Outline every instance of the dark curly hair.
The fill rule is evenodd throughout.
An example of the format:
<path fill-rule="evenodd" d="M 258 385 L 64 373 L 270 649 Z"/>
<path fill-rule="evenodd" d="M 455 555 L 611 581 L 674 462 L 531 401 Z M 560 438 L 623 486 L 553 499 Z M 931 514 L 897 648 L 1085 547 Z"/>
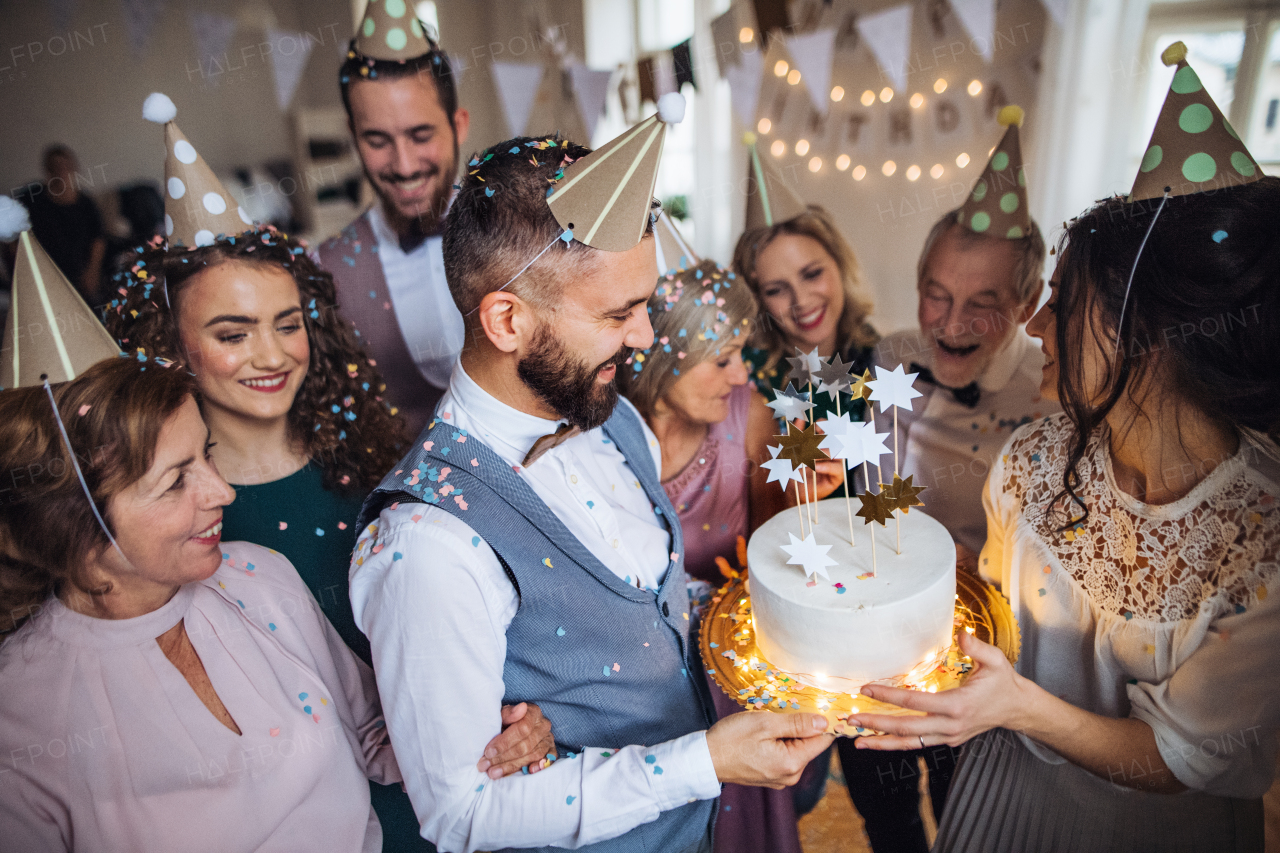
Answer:
<path fill-rule="evenodd" d="M 1247 428 L 1280 443 L 1280 247 L 1280 178 L 1266 177 L 1243 186 L 1169 198 L 1152 227 L 1161 199 L 1129 203 L 1120 197 L 1103 200 L 1068 224 L 1059 244 L 1059 275 L 1054 320 L 1058 350 L 1060 403 L 1076 430 L 1059 498 L 1075 504 L 1064 527 L 1079 521 L 1070 516 L 1081 509 L 1079 466 L 1091 436 L 1121 399 L 1158 372 L 1161 387 L 1173 389 L 1205 419 L 1217 422 L 1238 436 Z M 1099 400 L 1091 399 L 1082 354 L 1087 346 L 1098 347 L 1110 360 L 1111 370 Z M 1125 290 L 1132 271 L 1132 287 L 1125 307 Z"/>
<path fill-rule="evenodd" d="M 303 245 L 272 228 L 262 227 L 196 249 L 166 248 L 158 242 L 137 250 L 119 277 L 118 297 L 107 307 L 106 326 L 124 348 L 134 348 L 187 365 L 190 359 L 180 343 L 178 325 L 170 307 L 178 307 L 184 287 L 198 272 L 230 261 L 283 268 L 291 274 L 299 290 L 310 351 L 310 365 L 288 415 L 289 437 L 322 466 L 324 487 L 350 493 L 374 488 L 398 460 L 406 445 L 404 421 L 378 396 L 385 388 L 381 375 L 355 339 L 351 325 L 339 314 L 332 275 L 319 268 L 306 254 Z"/>

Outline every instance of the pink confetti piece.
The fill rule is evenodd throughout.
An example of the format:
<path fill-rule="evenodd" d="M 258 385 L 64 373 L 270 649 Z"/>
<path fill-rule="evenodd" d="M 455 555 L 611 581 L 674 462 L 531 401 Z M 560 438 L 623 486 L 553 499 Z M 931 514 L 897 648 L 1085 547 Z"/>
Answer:
<path fill-rule="evenodd" d="M 464 511 L 468 509 L 468 505 L 462 496 L 458 495 L 453 497 L 460 509 L 464 510 Z"/>
<path fill-rule="evenodd" d="M 279 727 L 273 727 L 269 729 L 269 735 L 272 737 L 277 737 L 281 731 Z"/>
<path fill-rule="evenodd" d="M 651 645 L 647 642 L 646 642 L 642 645 L 645 647 L 649 647 Z"/>
<path fill-rule="evenodd" d="M 411 478 L 408 485 L 416 485 L 419 483 L 421 472 L 415 469 L 411 476 Z"/>
<path fill-rule="evenodd" d="M 433 441 L 425 441 L 422 446 L 425 451 L 429 451 L 432 450 L 434 443 Z"/>
<path fill-rule="evenodd" d="M 320 717 L 318 713 L 313 713 L 312 716 L 314 722 L 318 724 L 320 721 Z"/>
<path fill-rule="evenodd" d="M 397 509 L 399 505 L 399 501 L 392 503 L 389 508 L 389 509 L 393 511 Z"/>
<path fill-rule="evenodd" d="M 347 529 L 347 524 L 344 522 L 339 522 L 337 526 L 340 530 L 344 530 Z"/>
<path fill-rule="evenodd" d="M 478 467 L 479 464 L 477 459 L 473 458 L 470 462 L 470 464 L 474 467 Z"/>
<path fill-rule="evenodd" d="M 383 543 L 379 543 L 374 545 L 372 549 L 372 553 L 377 554 L 384 548 Z"/>
<path fill-rule="evenodd" d="M 78 410 L 79 416 L 84 416 L 91 408 L 91 404 L 83 404 Z"/>
<path fill-rule="evenodd" d="M 811 581 L 807 582 L 806 586 L 809 587 L 815 587 L 817 584 L 816 579 L 815 581 Z"/>
<path fill-rule="evenodd" d="M 447 496 L 455 490 L 454 485 L 447 483 L 440 487 L 439 492 L 441 496 Z"/>
<path fill-rule="evenodd" d="M 341 484 L 346 485 L 350 483 L 350 475 L 344 475 L 341 479 Z"/>
<path fill-rule="evenodd" d="M 451 413 L 447 412 L 446 412 L 441 415 L 445 419 L 451 419 Z"/>
<path fill-rule="evenodd" d="M 616 662 L 612 665 L 612 670 L 615 672 L 620 672 L 620 665 Z"/>
<path fill-rule="evenodd" d="M 445 480 L 452 469 L 446 466 L 442 468 L 437 479 L 442 482 Z"/>
<path fill-rule="evenodd" d="M 412 521 L 416 523 L 417 522 L 421 520 L 422 516 L 420 514 L 416 514 L 411 517 Z"/>
<path fill-rule="evenodd" d="M 517 474 L 521 472 L 521 466 L 515 465 L 513 465 L 512 468 L 513 472 L 517 473 Z"/>

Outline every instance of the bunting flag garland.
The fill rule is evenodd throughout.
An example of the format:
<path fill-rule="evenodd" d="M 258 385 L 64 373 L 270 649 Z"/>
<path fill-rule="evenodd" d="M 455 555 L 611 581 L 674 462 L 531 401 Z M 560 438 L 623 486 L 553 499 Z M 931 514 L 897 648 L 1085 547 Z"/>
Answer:
<path fill-rule="evenodd" d="M 546 69 L 544 65 L 531 63 L 512 63 L 494 60 L 491 65 L 491 71 L 508 128 L 513 137 L 524 135 L 540 84 Z"/>
<path fill-rule="evenodd" d="M 237 27 L 236 19 L 214 12 L 191 10 L 188 15 L 188 23 L 197 51 L 197 63 L 201 65 L 218 57 L 224 56 Z M 202 75 L 205 80 L 216 86 L 221 76 L 216 74 Z"/>
<path fill-rule="evenodd" d="M 273 76 L 277 105 L 281 111 L 287 111 L 291 104 L 308 62 L 314 44 L 305 33 L 293 32 L 271 28 L 267 30 L 268 39 L 274 48 L 271 55 Z"/>
<path fill-rule="evenodd" d="M 732 106 L 740 121 L 746 128 L 753 128 L 756 123 L 760 93 L 764 77 L 764 59 L 762 51 L 757 50 L 749 53 L 742 53 L 738 62 L 730 66 L 722 72 L 729 84 Z"/>
<path fill-rule="evenodd" d="M 984 60 L 988 63 L 992 61 L 994 53 L 994 35 L 996 19 L 996 0 L 950 0 L 951 8 L 970 37 L 972 46 L 976 48 Z"/>
<path fill-rule="evenodd" d="M 909 2 L 872 14 L 859 17 L 856 22 L 859 33 L 872 52 L 891 83 L 893 89 L 900 93 L 905 92 L 907 85 L 907 70 L 910 54 L 913 7 Z"/>
<path fill-rule="evenodd" d="M 676 91 L 681 91 L 686 83 L 697 89 L 691 46 L 691 39 L 687 39 L 671 49 L 673 68 L 675 77 Z"/>
<path fill-rule="evenodd" d="M 603 114 L 613 72 L 593 70 L 580 63 L 570 64 L 569 71 L 575 96 L 587 133 L 587 142 L 589 143 L 599 119 Z"/>
<path fill-rule="evenodd" d="M 801 72 L 801 83 L 805 84 L 814 108 L 824 116 L 832 103 L 829 96 L 834 49 L 837 32 L 836 28 L 825 28 L 814 32 L 787 37 L 785 43 L 795 68 Z"/>

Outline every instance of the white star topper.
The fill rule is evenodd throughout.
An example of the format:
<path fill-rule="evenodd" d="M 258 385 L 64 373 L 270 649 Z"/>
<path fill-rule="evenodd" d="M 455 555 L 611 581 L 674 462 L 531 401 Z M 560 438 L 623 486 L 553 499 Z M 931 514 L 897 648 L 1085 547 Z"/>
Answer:
<path fill-rule="evenodd" d="M 831 458 L 842 458 L 844 444 L 840 439 L 851 434 L 859 425 L 852 422 L 847 412 L 837 416 L 829 416 L 818 425 L 824 436 L 819 445 Z"/>
<path fill-rule="evenodd" d="M 783 448 L 778 445 L 768 447 L 772 458 L 760 466 L 770 472 L 766 484 L 773 482 L 780 482 L 785 491 L 787 484 L 792 481 L 803 482 L 803 474 L 793 466 L 790 460 L 777 457 Z"/>
<path fill-rule="evenodd" d="M 813 408 L 813 404 L 801 398 L 798 392 L 789 383 L 785 390 L 775 389 L 775 400 L 766 404 L 773 411 L 776 418 L 788 421 L 793 421 L 798 418 L 804 417 L 806 412 Z"/>
<path fill-rule="evenodd" d="M 856 423 L 850 432 L 838 439 L 843 445 L 841 456 L 849 467 L 855 467 L 865 461 L 879 466 L 879 457 L 890 453 L 885 443 L 890 433 L 877 433 L 873 422 Z"/>
<path fill-rule="evenodd" d="M 905 374 L 901 363 L 892 371 L 888 371 L 879 366 L 875 366 L 876 379 L 866 383 L 871 390 L 870 400 L 879 402 L 881 414 L 886 412 L 891 405 L 912 411 L 911 399 L 924 396 L 911 386 L 918 373 Z"/>
<path fill-rule="evenodd" d="M 807 576 L 811 578 L 817 575 L 829 580 L 829 576 L 826 567 L 836 565 L 838 561 L 826 556 L 832 545 L 818 545 L 812 533 L 800 540 L 793 533 L 787 532 L 790 539 L 790 545 L 780 545 L 781 549 L 791 557 L 786 564 L 793 565 L 801 565 Z"/>

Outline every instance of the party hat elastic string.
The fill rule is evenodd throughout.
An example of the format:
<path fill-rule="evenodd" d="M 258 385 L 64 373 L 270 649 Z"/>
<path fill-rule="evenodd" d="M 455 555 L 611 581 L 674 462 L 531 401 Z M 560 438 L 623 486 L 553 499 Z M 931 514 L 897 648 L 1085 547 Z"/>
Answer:
<path fill-rule="evenodd" d="M 567 246 L 574 238 L 573 231 L 566 229 L 554 239 L 532 259 L 527 263 L 503 285 L 492 292 L 499 292 L 504 290 L 508 287 L 523 274 L 555 245 L 559 241 L 563 241 Z M 464 316 L 469 316 L 479 310 L 480 305 L 478 305 Z"/>
<path fill-rule="evenodd" d="M 1167 187 L 1160 203 L 1144 235 L 1132 265 L 1122 303 L 1122 307 L 1117 329 L 1114 347 L 1117 354 L 1119 354 L 1119 344 L 1132 283 L 1136 273 L 1136 269 L 1150 235 L 1170 195 L 1170 191 Z"/>
<path fill-rule="evenodd" d="M 58 428 L 70 458 L 72 467 L 80 484 L 95 518 L 112 545 L 126 563 L 132 565 L 121 549 L 106 524 L 98 509 L 78 463 L 75 452 L 69 440 L 68 434 L 53 396 L 49 382 L 47 380 L 42 384 L 51 405 Z"/>

